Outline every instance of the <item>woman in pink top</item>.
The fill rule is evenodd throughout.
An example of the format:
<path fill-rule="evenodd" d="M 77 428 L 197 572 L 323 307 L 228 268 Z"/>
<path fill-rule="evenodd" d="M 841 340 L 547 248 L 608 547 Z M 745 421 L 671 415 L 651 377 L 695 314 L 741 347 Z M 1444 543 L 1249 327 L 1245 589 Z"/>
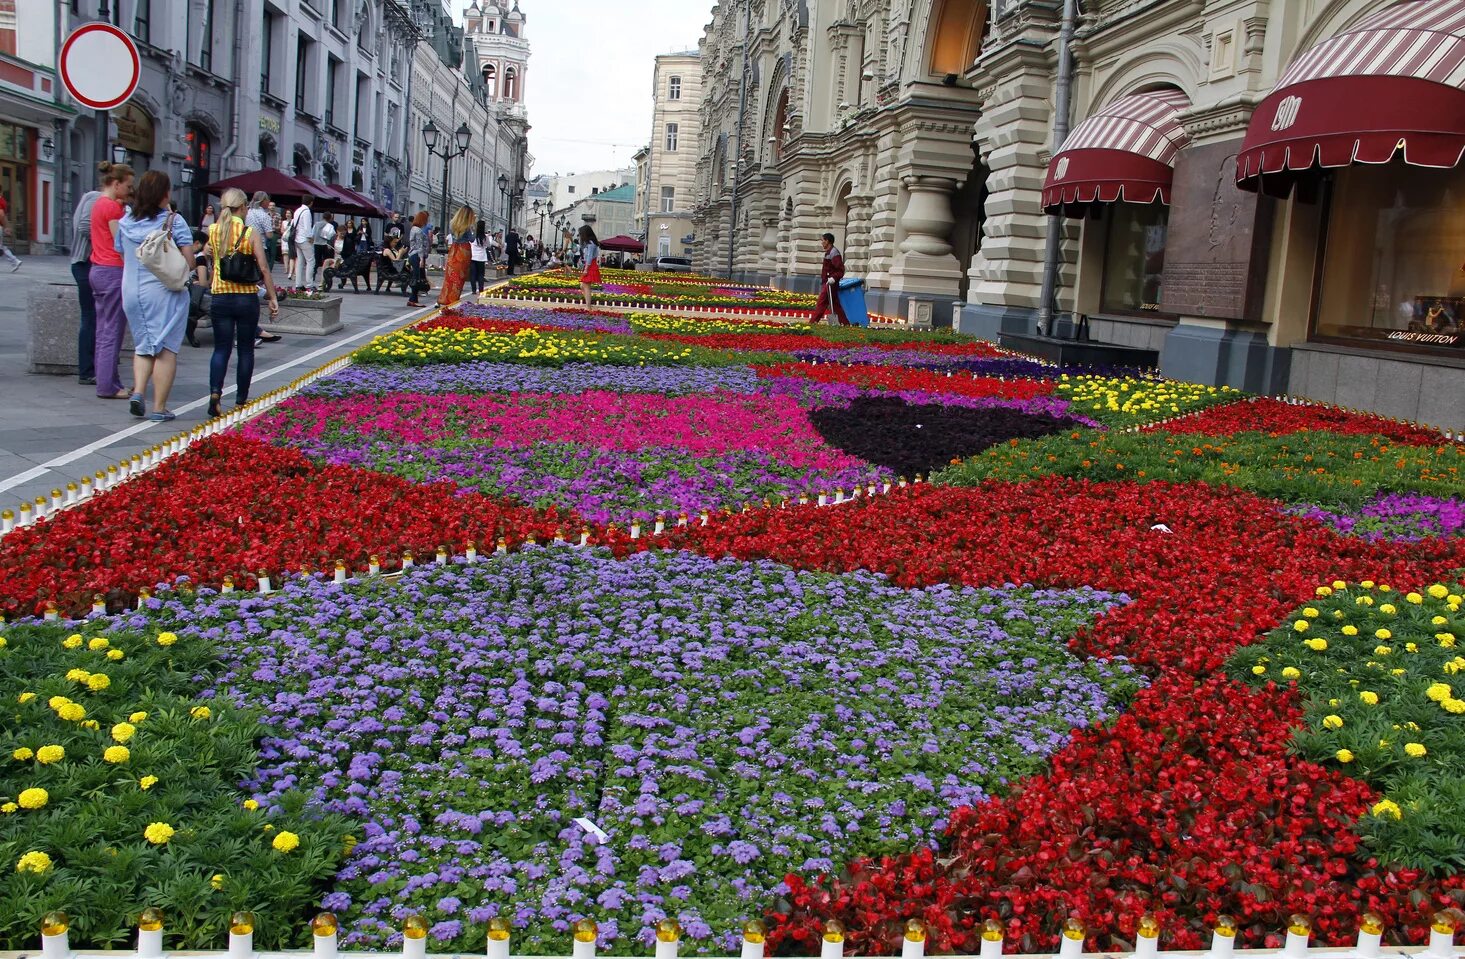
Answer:
<path fill-rule="evenodd" d="M 128 165 L 103 162 L 99 166 L 102 195 L 95 200 L 91 220 L 91 265 L 89 277 L 92 285 L 96 312 L 95 359 L 97 397 L 105 399 L 127 399 L 131 391 L 123 386 L 118 370 L 122 342 L 127 325 L 122 296 L 123 260 L 116 244 L 118 225 L 125 213 L 125 205 L 131 194 L 134 172 Z"/>

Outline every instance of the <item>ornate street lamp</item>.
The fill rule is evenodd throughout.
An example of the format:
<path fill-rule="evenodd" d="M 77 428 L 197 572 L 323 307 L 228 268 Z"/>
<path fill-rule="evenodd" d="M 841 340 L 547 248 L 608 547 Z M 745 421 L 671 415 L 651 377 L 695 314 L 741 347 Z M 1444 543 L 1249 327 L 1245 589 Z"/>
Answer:
<path fill-rule="evenodd" d="M 448 223 L 447 213 L 450 161 L 466 153 L 471 139 L 471 132 L 466 123 L 461 124 L 454 136 L 455 145 L 444 144 L 442 150 L 437 149 L 442 135 L 431 118 L 422 130 L 424 142 L 429 154 L 442 157 L 444 161 L 440 229 L 446 231 Z M 448 242 L 452 243 L 452 238 L 448 236 Z"/>

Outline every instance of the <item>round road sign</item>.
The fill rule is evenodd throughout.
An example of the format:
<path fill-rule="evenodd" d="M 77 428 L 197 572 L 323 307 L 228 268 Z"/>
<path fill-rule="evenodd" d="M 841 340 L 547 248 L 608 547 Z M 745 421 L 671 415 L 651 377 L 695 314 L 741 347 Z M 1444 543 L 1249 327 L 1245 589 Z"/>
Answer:
<path fill-rule="evenodd" d="M 97 110 L 110 110 L 126 102 L 134 92 L 140 79 L 140 58 L 132 39 L 121 30 L 107 23 L 96 22 L 81 25 L 66 38 L 61 51 L 60 74 L 66 89 L 83 106 Z"/>

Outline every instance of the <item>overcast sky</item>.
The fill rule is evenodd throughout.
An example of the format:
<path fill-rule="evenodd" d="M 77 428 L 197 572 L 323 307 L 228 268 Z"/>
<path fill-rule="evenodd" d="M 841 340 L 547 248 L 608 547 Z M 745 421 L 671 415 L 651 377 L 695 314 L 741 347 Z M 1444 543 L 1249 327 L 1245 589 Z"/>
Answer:
<path fill-rule="evenodd" d="M 531 52 L 525 94 L 531 130 L 529 146 L 536 174 L 571 173 L 630 166 L 637 149 L 649 141 L 651 132 L 653 59 L 657 54 L 696 49 L 711 12 L 713 0 L 521 0 Z M 468 0 L 448 0 L 459 23 Z"/>

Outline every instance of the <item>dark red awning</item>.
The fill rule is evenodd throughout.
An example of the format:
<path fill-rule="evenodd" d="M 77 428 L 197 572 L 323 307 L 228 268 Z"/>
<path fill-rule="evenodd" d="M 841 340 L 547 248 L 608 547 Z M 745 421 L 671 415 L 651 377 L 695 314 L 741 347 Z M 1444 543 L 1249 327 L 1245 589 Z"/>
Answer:
<path fill-rule="evenodd" d="M 1049 164 L 1043 195 L 1045 211 L 1082 215 L 1090 204 L 1098 202 L 1168 203 L 1175 159 L 1190 140 L 1179 119 L 1180 113 L 1190 106 L 1188 97 L 1178 90 L 1165 89 L 1130 95 L 1116 100 L 1075 127 Z"/>
<path fill-rule="evenodd" d="M 251 195 L 255 192 L 262 191 L 274 198 L 284 198 L 295 200 L 311 192 L 311 188 L 299 180 L 273 168 L 263 168 L 258 170 L 228 178 L 208 184 L 207 189 L 211 195 L 221 196 L 223 191 L 232 188 L 238 188 Z"/>
<path fill-rule="evenodd" d="M 1307 171 L 1361 164 L 1382 164 L 1397 158 L 1419 167 L 1452 168 L 1465 156 L 1465 0 L 1414 0 L 1388 8 L 1299 55 L 1292 63 L 1274 90 L 1254 111 L 1237 162 L 1238 186 L 1284 196 Z"/>

